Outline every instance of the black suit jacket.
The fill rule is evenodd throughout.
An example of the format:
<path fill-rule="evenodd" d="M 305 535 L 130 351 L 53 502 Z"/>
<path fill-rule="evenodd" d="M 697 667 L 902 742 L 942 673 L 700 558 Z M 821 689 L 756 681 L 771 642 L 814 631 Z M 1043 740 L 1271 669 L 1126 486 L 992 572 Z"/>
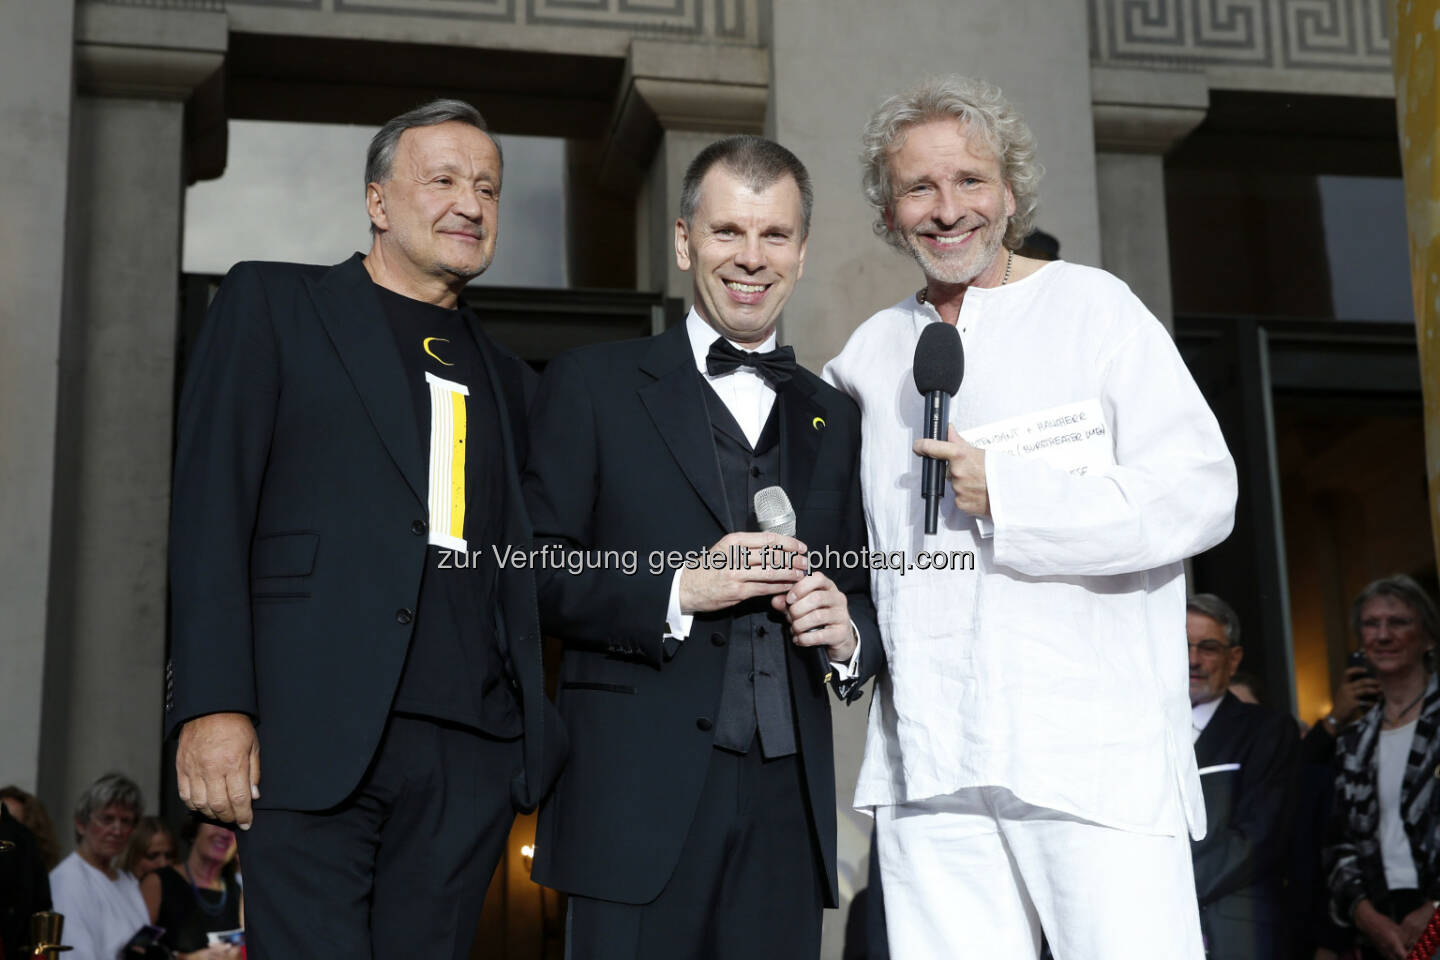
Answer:
<path fill-rule="evenodd" d="M 1299 733 L 1292 718 L 1243 701 L 1227 693 L 1195 744 L 1208 823 L 1206 838 L 1193 844 L 1194 869 L 1202 924 L 1211 957 L 1220 960 L 1269 960 L 1282 956 L 1286 930 L 1282 880 L 1291 833 L 1290 826 L 1299 756 Z"/>
<path fill-rule="evenodd" d="M 36 837 L 11 814 L 5 804 L 0 803 L 0 843 L 13 844 L 10 848 L 0 852 L 0 949 L 6 958 L 19 958 L 26 955 L 21 948 L 31 942 L 30 919 L 34 913 L 53 909 L 48 876 Z"/>
<path fill-rule="evenodd" d="M 427 470 L 408 383 L 392 332 L 360 255 L 334 267 L 242 262 L 231 271 L 218 291 L 189 363 L 179 414 L 171 537 L 172 665 L 165 706 L 170 729 L 194 717 L 224 710 L 253 717 L 261 746 L 261 806 L 315 811 L 338 804 L 358 784 L 378 745 L 408 650 L 427 545 Z M 527 569 L 504 569 L 498 584 L 497 636 L 505 636 L 523 712 L 526 762 L 511 785 L 518 806 L 534 805 L 546 781 L 545 744 L 549 738 L 552 776 L 564 736 L 546 717 L 533 577 Z M 499 412 L 505 470 L 504 530 L 511 543 L 527 545 L 530 533 L 518 478 L 535 375 L 516 357 L 496 345 L 471 322 Z"/>
<path fill-rule="evenodd" d="M 652 572 L 653 551 L 703 551 L 730 531 L 712 432 L 686 329 L 681 325 L 655 338 L 587 348 L 558 357 L 547 369 L 531 420 L 532 440 L 524 487 L 539 541 L 571 548 L 636 551 L 637 572 L 589 568 L 577 574 L 552 570 L 538 573 L 543 628 L 566 643 L 558 701 L 572 739 L 571 763 L 541 813 L 533 879 L 571 893 L 628 903 L 647 903 L 657 897 L 676 865 L 705 780 L 724 675 L 728 613 L 697 616 L 688 638 L 668 655 L 662 640 L 674 566 Z M 781 480 L 798 514 L 797 536 L 813 551 L 863 549 L 866 536 L 858 483 L 859 415 L 854 402 L 801 368 L 777 394 Z M 828 903 L 836 903 L 834 777 L 828 692 L 813 656 L 787 643 L 790 688 L 798 720 L 798 746 L 828 878 Z M 848 596 L 849 612 L 863 639 L 860 679 L 844 688 L 851 700 L 884 658 L 864 570 L 831 564 L 824 570 Z"/>

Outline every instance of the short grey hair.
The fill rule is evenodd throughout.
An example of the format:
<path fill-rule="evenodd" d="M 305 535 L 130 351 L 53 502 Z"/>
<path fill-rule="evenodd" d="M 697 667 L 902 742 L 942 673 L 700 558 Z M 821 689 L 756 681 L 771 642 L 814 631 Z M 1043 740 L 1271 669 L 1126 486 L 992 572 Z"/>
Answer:
<path fill-rule="evenodd" d="M 1016 211 L 1009 219 L 1003 242 L 1008 249 L 1018 249 L 1033 229 L 1038 202 L 1038 184 L 1045 170 L 1036 160 L 1036 146 L 1032 132 L 996 86 L 985 81 L 956 75 L 929 78 L 912 89 L 886 99 L 870 118 L 863 133 L 862 182 L 864 193 L 875 214 L 874 233 L 904 251 L 903 240 L 886 224 L 885 217 L 896 197 L 891 172 L 891 157 L 903 146 L 908 129 L 922 123 L 951 119 L 964 122 L 1000 160 L 1002 178 L 1014 196 Z"/>
<path fill-rule="evenodd" d="M 680 218 L 689 228 L 698 205 L 701 183 L 710 170 L 717 166 L 724 167 L 758 194 L 788 175 L 794 180 L 801 195 L 803 236 L 808 236 L 813 206 L 813 188 L 808 170 L 793 152 L 776 142 L 755 135 L 736 135 L 719 140 L 705 147 L 690 163 L 683 178 L 680 197 Z"/>
<path fill-rule="evenodd" d="M 1195 612 L 1210 618 L 1224 627 L 1227 643 L 1232 646 L 1240 646 L 1240 624 L 1238 616 L 1232 607 L 1225 601 L 1216 595 L 1208 593 L 1201 593 L 1188 597 L 1186 606 L 1187 612 Z"/>
<path fill-rule="evenodd" d="M 1351 613 L 1351 625 L 1356 636 L 1360 636 L 1360 624 L 1363 607 L 1369 601 L 1378 597 L 1392 597 L 1408 604 L 1419 619 L 1421 628 L 1432 643 L 1440 641 L 1440 618 L 1435 603 L 1415 580 L 1405 574 L 1394 574 L 1374 581 L 1367 585 L 1353 601 Z"/>
<path fill-rule="evenodd" d="M 114 805 L 130 808 L 135 814 L 137 823 L 143 812 L 143 797 L 140 787 L 132 780 L 119 772 L 111 772 L 102 776 L 83 791 L 74 806 L 74 821 L 87 824 L 96 813 Z"/>
<path fill-rule="evenodd" d="M 364 185 L 387 180 L 392 174 L 394 158 L 400 139 L 406 130 L 452 122 L 465 123 L 485 133 L 494 145 L 500 161 L 500 171 L 503 177 L 503 152 L 499 142 L 491 133 L 483 116 L 473 105 L 459 99 L 435 99 L 393 118 L 385 123 L 372 138 L 367 149 Z M 376 232 L 372 222 L 371 233 Z"/>

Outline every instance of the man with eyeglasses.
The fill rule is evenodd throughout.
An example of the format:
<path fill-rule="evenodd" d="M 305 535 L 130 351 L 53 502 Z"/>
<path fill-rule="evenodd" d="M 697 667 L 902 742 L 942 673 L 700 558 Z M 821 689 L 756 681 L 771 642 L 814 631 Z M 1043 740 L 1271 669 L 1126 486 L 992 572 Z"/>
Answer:
<path fill-rule="evenodd" d="M 1194 871 L 1203 932 L 1210 960 L 1263 960 L 1283 956 L 1286 937 L 1282 880 L 1299 750 L 1298 730 L 1290 717 L 1242 701 L 1227 689 L 1243 657 L 1238 618 L 1227 602 L 1212 594 L 1197 594 L 1187 601 L 1186 630 L 1189 649 L 1189 680 L 1194 744 L 1209 826 L 1205 838 L 1192 844 Z"/>

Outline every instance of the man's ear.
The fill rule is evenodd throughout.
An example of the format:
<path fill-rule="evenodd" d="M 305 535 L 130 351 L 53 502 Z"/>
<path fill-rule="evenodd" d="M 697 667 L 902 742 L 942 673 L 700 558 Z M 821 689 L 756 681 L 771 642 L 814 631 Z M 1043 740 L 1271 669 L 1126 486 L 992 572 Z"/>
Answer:
<path fill-rule="evenodd" d="M 1006 217 L 1012 217 L 1016 214 L 1017 205 L 1010 184 L 1006 181 L 1005 188 L 1006 202 Z"/>
<path fill-rule="evenodd" d="M 380 183 L 372 182 L 366 185 L 366 201 L 367 213 L 372 224 L 379 230 L 388 230 L 388 217 L 385 210 L 383 195 Z"/>
<path fill-rule="evenodd" d="M 1230 649 L 1231 662 L 1229 664 L 1232 677 L 1235 670 L 1237 670 L 1244 657 L 1244 647 L 1236 645 Z"/>
<path fill-rule="evenodd" d="M 688 245 L 688 228 L 683 218 L 677 218 L 674 229 L 675 251 L 676 262 L 679 269 L 683 271 L 689 271 L 691 264 L 691 260 Z"/>
<path fill-rule="evenodd" d="M 803 271 L 808 243 L 808 235 L 801 241 L 796 273 L 796 280 L 800 279 L 803 275 Z"/>

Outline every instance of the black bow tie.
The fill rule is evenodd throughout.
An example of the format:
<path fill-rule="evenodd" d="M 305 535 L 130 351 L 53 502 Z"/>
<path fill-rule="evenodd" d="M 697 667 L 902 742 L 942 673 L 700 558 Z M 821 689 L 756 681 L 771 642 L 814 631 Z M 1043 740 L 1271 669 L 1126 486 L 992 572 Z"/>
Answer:
<path fill-rule="evenodd" d="M 787 345 L 765 353 L 743 351 L 737 348 L 722 336 L 711 345 L 706 360 L 706 370 L 712 377 L 730 373 L 741 366 L 749 366 L 774 389 L 778 389 L 791 378 L 796 365 L 793 348 Z"/>

